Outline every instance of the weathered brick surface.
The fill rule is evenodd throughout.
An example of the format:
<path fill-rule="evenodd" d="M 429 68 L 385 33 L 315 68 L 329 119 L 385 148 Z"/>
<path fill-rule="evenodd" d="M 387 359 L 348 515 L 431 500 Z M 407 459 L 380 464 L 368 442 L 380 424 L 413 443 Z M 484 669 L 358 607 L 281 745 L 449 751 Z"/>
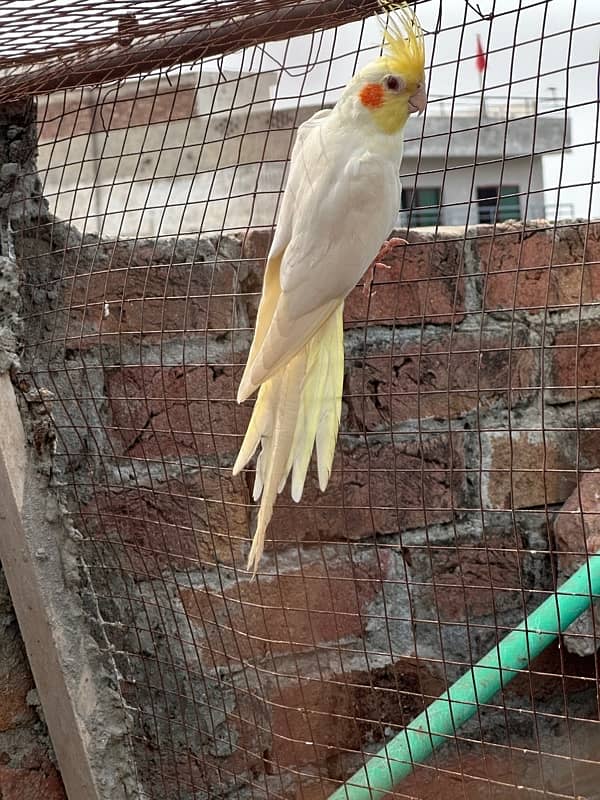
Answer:
<path fill-rule="evenodd" d="M 249 404 L 238 406 L 234 397 L 243 367 L 214 363 L 176 367 L 142 366 L 112 367 L 106 369 L 106 381 L 112 417 L 111 436 L 117 452 L 150 459 L 174 456 L 232 454 L 238 450 L 250 416 Z"/>
<path fill-rule="evenodd" d="M 504 334 L 480 334 L 476 332 L 426 333 L 419 342 L 407 344 L 394 343 L 393 347 L 367 348 L 365 358 L 348 359 L 348 401 L 355 417 L 366 430 L 388 430 L 402 422 L 430 417 L 455 418 L 477 409 L 482 410 L 495 406 L 508 407 L 533 399 L 540 385 L 537 349 L 527 344 L 526 337 L 507 330 Z"/>
<path fill-rule="evenodd" d="M 294 778 L 295 787 L 285 797 L 303 797 L 302 790 L 307 789 L 309 797 L 318 796 L 317 788 L 310 779 L 311 773 L 336 779 L 345 773 L 341 760 L 358 765 L 364 741 L 380 746 L 391 731 L 397 732 L 443 690 L 444 684 L 436 667 L 410 657 L 394 659 L 384 666 L 373 665 L 367 670 L 360 661 L 356 666 L 340 670 L 323 665 L 315 671 L 315 661 L 297 660 L 295 669 L 275 681 L 265 674 L 259 693 L 239 693 L 236 710 L 231 719 L 232 728 L 238 735 L 238 742 L 242 749 L 256 747 L 257 726 L 263 762 L 257 764 L 257 769 L 269 775 L 285 774 Z"/>
<path fill-rule="evenodd" d="M 556 547 L 559 552 L 559 567 L 564 575 L 570 575 L 589 555 L 600 551 L 600 470 L 580 475 L 577 489 L 573 491 L 556 515 L 554 526 L 554 534 Z"/>
<path fill-rule="evenodd" d="M 210 747 L 193 751 L 166 746 L 159 748 L 146 744 L 141 761 L 144 765 L 144 773 L 145 783 L 151 796 L 153 791 L 163 800 L 179 800 L 184 790 L 183 797 L 216 798 L 225 791 L 231 791 L 231 785 L 236 782 L 238 787 L 246 785 L 250 777 L 258 775 L 263 763 L 262 753 L 245 751 L 238 747 L 233 755 L 216 755 Z M 236 725 L 239 721 L 239 715 L 233 715 L 227 719 L 232 741 L 236 739 Z M 201 709 L 208 717 L 215 716 L 215 710 L 208 708 Z M 221 743 L 212 742 L 216 750 Z M 254 745 L 259 732 L 255 729 Z M 191 729 L 198 723 L 192 723 Z M 191 731 L 187 740 L 192 736 Z"/>
<path fill-rule="evenodd" d="M 312 780 L 308 779 L 303 780 L 295 792 L 290 794 L 290 800 L 327 800 L 339 786 L 340 782 L 323 777 Z"/>
<path fill-rule="evenodd" d="M 54 341 L 64 341 L 68 349 L 92 348 L 100 344 L 134 345 L 143 333 L 144 343 L 179 340 L 184 336 L 224 338 L 226 332 L 240 325 L 240 315 L 243 292 L 240 270 L 240 242 L 232 238 L 222 240 L 193 238 L 100 242 L 94 237 L 59 237 L 50 227 L 41 229 L 39 237 L 19 240 L 18 250 L 27 278 L 23 293 L 31 312 L 39 316 L 28 328 L 29 335 L 51 335 Z"/>
<path fill-rule="evenodd" d="M 43 798 L 47 800 L 66 800 L 61 780 L 54 767 L 49 764 L 46 771 L 22 769 L 15 769 L 0 765 L 0 795 L 3 800 L 39 800 Z"/>
<path fill-rule="evenodd" d="M 347 325 L 362 326 L 368 321 L 372 324 L 416 325 L 425 322 L 440 324 L 460 321 L 464 318 L 465 304 L 465 286 L 462 263 L 462 241 L 455 236 L 442 234 L 435 240 L 431 234 L 413 231 L 409 234 L 410 246 L 395 249 L 384 260 L 391 269 L 378 269 L 370 294 L 365 296 L 361 283 L 346 299 L 344 318 Z M 264 271 L 265 261 L 272 239 L 272 232 L 267 230 L 252 231 L 245 237 L 242 256 L 247 259 L 250 267 L 259 273 L 260 281 L 255 291 L 259 291 Z M 251 320 L 255 318 L 259 297 L 255 296 L 249 299 Z M 406 233 L 399 230 L 398 235 L 402 237 Z"/>
<path fill-rule="evenodd" d="M 584 475 L 600 466 L 600 428 L 574 419 L 566 424 L 549 424 L 545 430 L 539 425 L 540 429 L 486 432 L 477 437 L 482 445 L 482 460 L 475 465 L 481 471 L 483 504 L 486 509 L 540 507 L 564 502 Z"/>
<path fill-rule="evenodd" d="M 589 419 L 586 423 L 581 422 L 572 435 L 575 440 L 575 445 L 578 449 L 579 457 L 575 456 L 575 462 L 580 470 L 586 470 L 600 468 L 600 423 L 595 418 L 590 425 Z"/>
<path fill-rule="evenodd" d="M 42 797 L 52 800 L 66 800 L 61 781 L 50 760 L 49 745 L 46 728 L 41 721 L 37 710 L 32 704 L 35 698 L 34 685 L 24 645 L 21 639 L 4 576 L 0 569 L 0 799 L 5 800 L 37 800 Z"/>
<path fill-rule="evenodd" d="M 85 531 L 97 541 L 111 543 L 111 549 L 118 557 L 123 568 L 140 580 L 159 576 L 163 570 L 196 569 L 219 562 L 229 564 L 242 562 L 242 551 L 246 549 L 249 532 L 249 498 L 246 483 L 240 478 L 233 478 L 229 469 L 220 470 L 204 467 L 183 479 L 156 480 L 151 486 L 96 488 L 94 497 L 81 512 L 81 523 Z"/>
<path fill-rule="evenodd" d="M 597 684 L 596 671 L 596 663 L 594 658 L 582 658 L 570 652 L 558 638 L 536 658 L 532 660 L 528 670 L 518 675 L 504 690 L 512 705 L 532 696 L 540 703 L 556 698 L 558 694 L 573 697 L 580 693 L 595 689 Z M 543 592 L 539 592 L 538 603 L 548 596 Z"/>
<path fill-rule="evenodd" d="M 274 228 L 255 228 L 247 231 L 241 237 L 241 258 L 246 261 L 251 270 L 259 270 L 264 269 L 264 263 L 268 255 L 274 236 Z"/>
<path fill-rule="evenodd" d="M 240 285 L 241 299 L 245 306 L 249 324 L 253 328 L 256 322 L 257 313 L 261 295 L 266 261 L 274 235 L 274 228 L 253 229 L 246 232 L 241 238 L 241 267 L 240 272 L 241 276 Z"/>
<path fill-rule="evenodd" d="M 300 570 L 252 579 L 239 576 L 236 583 L 220 592 L 210 592 L 203 588 L 190 589 L 182 588 L 180 593 L 185 610 L 201 635 L 210 640 L 210 654 L 205 645 L 200 654 L 201 660 L 208 667 L 242 659 L 260 660 L 266 656 L 311 650 L 320 645 L 360 637 L 367 621 L 365 614 L 369 605 L 382 589 L 382 581 L 389 577 L 393 562 L 389 554 L 378 555 L 372 550 L 354 564 L 347 559 L 339 557 L 333 560 L 307 554 Z"/>
<path fill-rule="evenodd" d="M 273 542 L 277 548 L 294 542 L 340 539 L 356 539 L 415 528 L 423 525 L 451 521 L 457 508 L 464 505 L 464 453 L 460 439 L 444 433 L 425 435 L 418 441 L 413 437 L 396 437 L 394 444 L 356 438 L 339 441 L 330 482 L 325 493 L 320 492 L 314 470 L 309 473 L 302 499 L 297 505 L 286 494 L 279 498 L 268 533 L 267 550 Z"/>
<path fill-rule="evenodd" d="M 593 321 L 570 326 L 566 329 L 557 332 L 551 345 L 544 350 L 548 378 L 546 395 L 549 402 L 564 403 L 587 400 L 593 398 L 600 398 L 600 323 Z"/>
<path fill-rule="evenodd" d="M 465 305 L 465 283 L 462 259 L 463 242 L 459 239 L 444 235 L 436 237 L 428 233 L 412 231 L 409 237 L 409 244 L 395 249 L 383 259 L 390 269 L 378 269 L 369 295 L 365 295 L 360 285 L 347 297 L 344 316 L 347 324 L 364 325 L 368 319 L 371 324 L 419 325 L 426 321 L 436 324 L 459 322 L 464 318 Z M 399 236 L 405 235 L 400 231 Z"/>
<path fill-rule="evenodd" d="M 28 693 L 33 687 L 33 681 L 29 668 L 16 624 L 12 624 L 2 627 L 2 639 L 3 645 L 0 651 L 0 733 L 4 732 L 23 724 L 34 720 L 35 716 L 33 709 L 28 705 L 26 698 Z"/>
<path fill-rule="evenodd" d="M 421 551 L 411 550 L 410 562 L 412 571 L 417 578 L 415 587 L 410 589 L 417 618 L 442 622 L 463 622 L 501 614 L 507 610 L 522 608 L 528 592 L 519 552 L 524 542 L 489 529 L 479 542 L 460 541 L 453 545 L 431 546 Z"/>
<path fill-rule="evenodd" d="M 477 747 L 475 752 L 465 752 L 463 747 L 459 755 L 448 753 L 438 757 L 433 770 L 430 764 L 418 768 L 396 788 L 396 792 L 423 800 L 495 800 L 534 800 L 540 794 L 539 755 L 533 753 L 524 745 L 522 749 L 517 746 L 514 734 L 511 738 L 512 749 L 505 749 L 486 744 Z M 384 800 L 393 800 L 394 794 L 384 796 Z"/>
<path fill-rule="evenodd" d="M 589 304 L 600 300 L 600 225 L 581 224 L 555 229 L 545 224 L 538 226 L 528 223 L 526 229 L 519 223 L 508 223 L 495 226 L 480 226 L 476 240 L 481 270 L 485 275 L 483 301 L 485 309 L 524 309 L 536 314 L 546 308 L 577 307 L 580 303 Z"/>
<path fill-rule="evenodd" d="M 301 678 L 280 683 L 267 700 L 272 735 L 270 751 L 274 762 L 282 766 L 302 766 L 321 763 L 349 750 L 360 751 L 362 742 L 383 743 L 387 731 L 397 732 L 422 710 L 431 698 L 443 691 L 443 681 L 423 663 L 410 658 L 404 658 L 390 663 L 385 667 L 368 670 L 349 670 L 328 675 L 321 675 L 315 680 Z"/>
<path fill-rule="evenodd" d="M 577 468 L 573 453 L 565 446 L 561 436 L 554 432 L 543 433 L 539 430 L 509 432 L 504 430 L 482 435 L 482 440 L 487 443 L 487 454 L 483 454 L 482 475 L 488 490 L 484 492 L 484 505 L 488 508 L 516 508 L 537 507 L 564 501 L 570 494 L 577 482 Z"/>
<path fill-rule="evenodd" d="M 238 262 L 233 260 L 239 255 L 239 246 L 233 241 L 216 251 L 208 240 L 181 239 L 168 241 L 144 240 L 88 246 L 82 249 L 73 273 L 64 278 L 64 305 L 68 310 L 67 345 L 91 346 L 100 335 L 110 342 L 116 335 L 143 334 L 146 342 L 163 340 L 171 335 L 210 332 L 216 337 L 236 326 L 236 296 L 238 276 Z"/>
<path fill-rule="evenodd" d="M 24 645 L 21 639 L 4 576 L 0 570 L 0 799 L 5 800 L 37 800 L 42 797 L 52 800 L 66 800 L 61 780 L 52 763 L 47 732 L 33 703 L 35 699 L 34 685 Z"/>
<path fill-rule="evenodd" d="M 421 767 L 416 766 L 412 774 L 397 785 L 394 792 L 384 796 L 383 800 L 395 800 L 399 796 L 419 800 L 514 800 L 535 800 L 543 790 L 540 777 L 539 755 L 531 750 L 525 741 L 521 750 L 512 737 L 513 748 L 507 749 L 492 745 L 485 745 L 473 753 L 464 752 L 465 748 L 457 755 L 446 752 L 436 755 L 435 763 L 430 762 Z M 290 800 L 326 800 L 340 784 L 340 780 L 322 779 L 302 786 L 295 795 L 290 794 Z M 568 793 L 570 784 L 568 778 L 570 766 L 569 761 L 556 758 L 544 771 L 544 778 L 551 776 L 550 780 L 554 789 L 557 774 L 564 782 L 561 787 Z"/>

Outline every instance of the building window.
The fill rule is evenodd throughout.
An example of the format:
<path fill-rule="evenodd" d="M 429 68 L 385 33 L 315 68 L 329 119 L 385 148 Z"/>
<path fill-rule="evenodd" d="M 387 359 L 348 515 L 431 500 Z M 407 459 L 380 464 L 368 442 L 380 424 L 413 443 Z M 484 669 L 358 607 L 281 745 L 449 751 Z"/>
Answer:
<path fill-rule="evenodd" d="M 490 186 L 478 187 L 477 192 L 479 223 L 492 223 L 504 221 L 510 219 L 521 219 L 520 203 L 518 195 L 520 188 L 516 185 L 504 185 L 502 186 Z"/>
<path fill-rule="evenodd" d="M 437 187 L 419 187 L 415 188 L 403 189 L 401 197 L 402 211 L 404 211 L 409 220 L 412 227 L 418 227 L 435 226 L 440 224 L 441 189 Z"/>

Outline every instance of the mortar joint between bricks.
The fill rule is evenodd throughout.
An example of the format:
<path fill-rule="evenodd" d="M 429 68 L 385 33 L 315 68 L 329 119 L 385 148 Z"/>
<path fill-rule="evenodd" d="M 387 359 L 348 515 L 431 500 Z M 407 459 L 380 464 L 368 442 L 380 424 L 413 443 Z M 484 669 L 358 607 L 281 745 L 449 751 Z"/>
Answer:
<path fill-rule="evenodd" d="M 477 313 L 478 317 L 482 313 L 483 305 L 484 277 L 481 270 L 481 266 L 478 251 L 478 226 L 467 228 L 466 235 L 463 244 L 463 266 L 465 278 L 465 309 L 467 313 L 466 319 L 473 319 L 472 315 Z"/>

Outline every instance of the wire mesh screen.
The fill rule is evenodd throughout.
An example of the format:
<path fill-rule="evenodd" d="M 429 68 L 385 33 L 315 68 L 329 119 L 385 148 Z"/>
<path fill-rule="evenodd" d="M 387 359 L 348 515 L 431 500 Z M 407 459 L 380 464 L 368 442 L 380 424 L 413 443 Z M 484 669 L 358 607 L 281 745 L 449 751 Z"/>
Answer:
<path fill-rule="evenodd" d="M 143 799 L 170 800 L 210 798 L 325 798 L 413 719 L 600 547 L 597 511 L 600 458 L 600 236 L 597 155 L 599 14 L 595 1 L 418 2 L 416 9 L 425 31 L 429 104 L 424 115 L 407 122 L 397 229 L 409 242 L 391 253 L 366 293 L 359 285 L 345 302 L 345 397 L 330 486 L 322 494 L 312 466 L 300 503 L 281 492 L 255 580 L 245 567 L 256 515 L 253 466 L 234 478 L 232 468 L 253 404 L 236 405 L 236 392 L 252 338 L 264 271 L 298 124 L 333 104 L 354 72 L 381 51 L 375 3 L 309 2 L 13 2 L 4 3 L 0 36 L 3 165 L 0 180 L 10 186 L 16 161 L 26 163 L 26 192 L 13 191 L 7 212 L 22 273 L 24 341 L 16 383 L 39 416 L 33 445 L 69 504 L 82 563 L 82 598 L 131 724 L 131 750 Z M 597 797 L 600 777 L 596 617 L 589 611 L 556 643 L 529 665 L 388 795 L 415 798 Z M 30 158 L 37 129 L 37 167 Z"/>

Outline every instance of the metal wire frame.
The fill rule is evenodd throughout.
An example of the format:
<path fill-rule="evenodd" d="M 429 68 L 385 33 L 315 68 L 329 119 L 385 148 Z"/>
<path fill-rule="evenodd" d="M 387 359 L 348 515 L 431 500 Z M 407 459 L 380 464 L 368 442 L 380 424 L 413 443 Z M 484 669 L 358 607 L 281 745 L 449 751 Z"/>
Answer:
<path fill-rule="evenodd" d="M 22 253 L 24 298 L 51 293 L 52 303 L 26 302 L 25 381 L 56 393 L 52 406 L 57 436 L 56 474 L 75 511 L 97 623 L 119 671 L 123 702 L 132 714 L 134 751 L 148 798 L 214 797 L 229 792 L 241 797 L 325 797 L 362 759 L 421 710 L 492 641 L 501 636 L 553 590 L 558 558 L 552 533 L 563 503 L 548 488 L 557 477 L 573 488 L 596 465 L 585 452 L 584 438 L 598 431 L 593 392 L 597 384 L 557 381 L 544 369 L 558 353 L 593 351 L 599 342 L 581 343 L 581 332 L 596 319 L 597 301 L 585 298 L 583 257 L 554 258 L 561 232 L 579 230 L 586 253 L 592 208 L 581 221 L 550 220 L 552 274 L 580 274 L 569 300 L 553 301 L 550 284 L 532 300 L 520 298 L 520 282 L 541 268 L 525 263 L 526 241 L 544 229 L 525 221 L 513 261 L 502 273 L 515 278 L 505 307 L 487 303 L 491 275 L 472 266 L 481 231 L 465 224 L 453 233 L 458 255 L 449 311 L 432 303 L 448 276 L 436 274 L 433 247 L 423 258 L 423 275 L 404 275 L 404 260 L 394 280 L 377 279 L 362 312 L 349 327 L 347 364 L 355 379 L 345 390 L 345 403 L 365 420 L 374 393 L 368 372 L 389 361 L 388 416 L 378 428 L 345 414 L 338 449 L 362 448 L 364 462 L 335 464 L 329 496 L 311 496 L 297 509 L 283 496 L 278 505 L 303 535 L 278 528 L 255 588 L 248 588 L 243 567 L 248 532 L 235 523 L 237 512 L 253 513 L 248 496 L 228 490 L 231 460 L 247 417 L 233 406 L 233 386 L 253 324 L 238 311 L 256 304 L 260 282 L 238 278 L 261 260 L 245 251 L 248 233 L 227 241 L 236 227 L 197 219 L 197 232 L 215 237 L 209 247 L 166 218 L 167 208 L 194 206 L 191 186 L 182 199 L 143 200 L 131 212 L 157 211 L 161 237 L 142 237 L 139 230 L 106 234 L 104 212 L 75 199 L 64 223 L 46 217 L 16 234 Z M 597 659 L 572 657 L 562 646 L 546 662 L 524 669 L 518 692 L 505 691 L 392 795 L 399 797 L 575 797 L 586 767 L 600 769 L 597 755 L 579 740 L 597 737 Z M 336 3 L 346 16 L 313 4 L 263 3 L 240 7 L 222 3 L 189 10 L 172 3 L 139 11 L 138 20 L 152 36 L 170 36 L 168 57 L 179 64 L 208 54 L 202 24 L 231 24 L 235 16 L 318 6 L 323 26 L 369 15 L 375 4 Z M 541 36 L 518 41 L 520 45 L 567 36 L 566 66 L 574 62 L 573 36 L 600 25 L 572 20 L 565 30 L 548 31 L 548 1 L 490 8 L 488 58 L 510 54 L 507 78 L 483 89 L 512 97 L 533 81 L 535 98 L 557 69 L 543 69 L 542 50 L 526 77 L 515 74 L 519 17 L 540 10 Z M 46 17 L 42 30 L 63 35 L 73 62 L 96 57 L 108 80 L 149 66 L 135 56 L 146 47 L 120 43 L 114 18 L 83 31 L 91 6 L 72 2 L 69 23 Z M 311 68 L 325 68 L 323 89 L 310 89 L 306 74 L 295 92 L 274 90 L 294 111 L 287 127 L 274 127 L 275 108 L 268 116 L 266 129 L 292 133 L 307 101 L 323 105 L 345 81 L 336 66 L 349 63 L 349 77 L 370 39 L 364 20 L 348 35 L 334 26 L 328 49 L 313 36 Z M 9 54 L 0 98 L 85 83 L 76 71 L 66 84 L 63 56 L 40 78 L 38 42 L 19 38 L 19 59 Z M 426 40 L 436 69 L 453 70 L 452 84 L 439 101 L 453 108 L 471 93 L 461 89 L 458 61 L 440 58 L 436 49 L 443 33 L 457 34 L 459 55 L 469 51 L 471 33 L 486 17 L 465 2 L 463 18 L 450 25 L 440 16 Z M 185 146 L 168 142 L 171 110 L 157 145 L 146 130 L 132 153 L 122 147 L 116 161 L 173 153 L 178 177 L 208 176 L 210 197 L 218 196 L 215 171 L 198 160 L 180 173 Z M 133 188 L 132 178 L 102 180 L 97 168 L 108 149 L 62 162 L 62 176 L 45 196 L 52 202 L 73 190 L 65 170 L 79 167 L 76 185 L 91 166 L 94 188 Z M 184 121 L 185 138 L 194 125 L 223 113 L 226 132 L 236 113 L 247 118 L 218 145 L 218 159 L 229 142 L 243 142 L 254 133 L 248 119 L 257 91 L 225 113 L 213 102 Z M 541 477 L 542 501 L 531 507 L 493 505 L 478 487 L 507 478 L 511 496 L 526 477 Z M 449 141 L 442 166 L 426 166 L 434 135 L 419 135 L 416 167 L 402 176 L 408 185 L 441 175 L 442 194 L 459 166 L 451 162 Z M 112 131 L 105 107 L 126 88 L 118 84 L 76 97 L 74 113 Z M 589 181 L 573 181 L 563 174 L 532 192 L 532 161 L 526 186 L 516 193 L 525 209 L 536 193 L 594 186 L 597 138 L 568 145 L 571 150 L 594 146 Z M 499 187 L 517 155 L 480 156 L 480 139 L 492 124 L 481 104 L 476 122 L 450 130 L 476 134 L 471 166 L 499 165 Z M 468 387 L 452 385 L 452 374 L 461 359 L 481 360 L 506 353 L 499 386 L 475 369 Z M 399 295 L 407 283 L 422 299 L 422 306 L 379 316 L 375 307 L 383 291 Z M 226 191 L 226 207 L 246 196 L 252 213 L 283 187 Z M 138 326 L 86 325 L 128 304 L 139 307 Z M 516 444 L 521 436 L 541 439 L 542 464 L 523 463 Z M 243 167 L 281 164 L 290 154 L 269 158 L 266 140 L 261 152 L 233 167 L 232 185 Z M 491 27 L 504 19 L 515 21 L 515 41 L 492 47 Z M 416 363 L 412 390 L 391 379 L 398 358 Z M 485 235 L 490 250 L 514 239 L 516 229 L 492 224 Z M 507 462 L 493 468 L 488 459 L 491 438 L 503 434 L 508 448 Z M 425 372 L 432 353 L 445 368 L 445 384 L 428 389 Z M 139 79 L 133 98 L 159 102 L 155 75 Z M 196 26 L 204 51 L 183 46 L 176 36 L 189 20 Z M 427 489 L 438 475 L 464 491 L 433 499 Z M 554 313 L 575 330 L 575 343 L 556 343 Z M 363 513 L 372 519 L 373 536 L 353 538 L 353 521 Z M 229 290 L 219 284 L 220 268 L 235 261 L 238 276 Z M 565 121 L 591 102 L 572 100 L 567 90 L 561 111 Z M 518 383 L 518 358 L 537 358 L 539 368 Z M 574 440 L 576 460 L 555 464 L 552 443 L 567 451 Z M 274 68 L 268 50 L 253 54 L 255 72 Z M 417 504 L 404 501 L 403 488 L 416 478 L 421 491 Z M 197 382 L 172 383 L 168 369 L 199 374 Z M 456 414 L 455 401 L 467 395 L 477 398 L 472 410 Z M 16 13 L 2 36 L 24 31 L 24 16 Z M 231 43 L 231 49 L 265 41 L 249 27 L 248 38 Z M 472 613 L 472 596 L 488 596 L 488 612 Z M 182 68 L 166 70 L 174 90 L 184 83 Z M 345 491 L 354 481 L 367 489 L 358 503 Z M 99 236 L 70 233 L 96 219 Z M 204 427 L 199 429 L 189 409 L 205 405 Z M 118 419 L 107 414 L 107 401 L 127 408 Z M 520 337 L 523 329 L 536 313 L 536 336 Z M 550 402 L 551 393 L 570 390 L 573 401 Z M 279 58 L 285 68 L 294 59 L 287 41 Z M 537 126 L 540 115 L 531 109 L 517 115 Z M 214 326 L 208 316 L 214 307 L 228 309 Z M 494 325 L 504 331 L 497 346 L 487 336 Z M 415 406 L 408 420 L 398 409 L 400 400 Z M 229 427 L 219 424 L 221 407 L 231 411 Z M 559 555 L 584 557 L 585 550 L 573 546 Z M 214 392 L 218 371 L 233 377 Z M 573 640 L 597 640 L 593 633 L 572 633 Z M 73 141 L 69 131 L 45 149 Z M 405 525 L 410 514 L 423 516 L 421 525 Z M 197 290 L 198 268 L 210 276 Z M 53 121 L 49 102 L 40 125 Z M 448 614 L 447 596 L 462 608 Z M 106 62 L 106 47 L 123 50 Z M 563 158 L 566 139 L 551 151 Z M 64 290 L 79 283 L 80 299 Z M 207 127 L 198 148 L 210 147 Z M 320 635 L 322 619 L 329 625 L 328 639 Z M 468 198 L 476 197 L 474 168 Z M 432 240 L 447 241 L 437 225 Z M 331 531 L 332 512 L 343 532 Z M 174 420 L 169 411 L 175 404 L 183 411 Z M 587 55 L 577 68 L 597 64 Z M 124 495 L 114 510 L 106 501 Z M 160 176 L 158 158 L 149 180 Z M 162 273 L 163 292 L 152 282 Z M 445 211 L 462 205 L 444 200 Z M 205 301 L 205 317 L 193 313 Z M 158 376 L 148 383 L 144 369 Z"/>

